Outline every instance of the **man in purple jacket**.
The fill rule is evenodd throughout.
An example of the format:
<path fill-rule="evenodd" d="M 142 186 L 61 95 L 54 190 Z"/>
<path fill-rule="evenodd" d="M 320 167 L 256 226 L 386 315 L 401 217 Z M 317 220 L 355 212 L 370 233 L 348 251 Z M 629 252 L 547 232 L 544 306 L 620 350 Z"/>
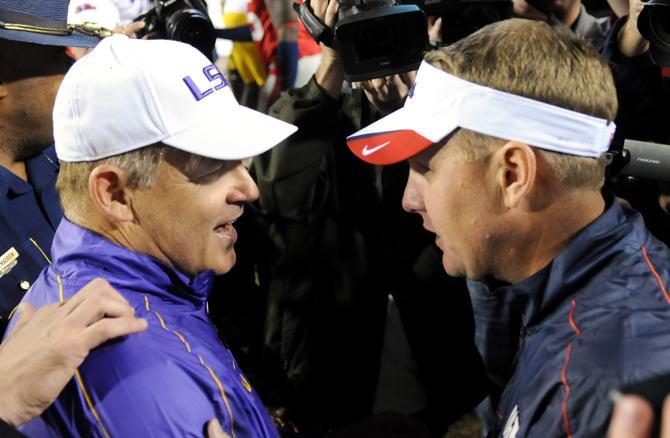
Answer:
<path fill-rule="evenodd" d="M 57 95 L 54 111 L 54 136 L 61 169 L 57 183 L 65 215 L 54 237 L 51 264 L 40 276 L 24 299 L 36 307 L 65 300 L 93 278 L 104 276 L 149 324 L 146 332 L 109 343 L 92 352 L 53 405 L 41 417 L 21 427 L 30 436 L 203 436 L 207 421 L 215 416 L 231 437 L 277 436 L 272 421 L 228 350 L 219 340 L 207 317 L 207 297 L 214 274 L 226 273 L 235 263 L 234 244 L 238 236 L 232 223 L 243 213 L 243 203 L 255 200 L 259 191 L 240 160 L 265 151 L 295 131 L 294 127 L 238 105 L 224 77 L 202 54 L 186 44 L 165 40 L 144 41 L 118 36 L 107 38 L 68 72 Z"/>

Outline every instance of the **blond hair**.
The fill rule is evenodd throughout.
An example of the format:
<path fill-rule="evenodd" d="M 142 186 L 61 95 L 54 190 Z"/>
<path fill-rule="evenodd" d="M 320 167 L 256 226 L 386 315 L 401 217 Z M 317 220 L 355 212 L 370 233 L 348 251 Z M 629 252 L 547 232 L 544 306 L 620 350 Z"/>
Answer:
<path fill-rule="evenodd" d="M 617 107 L 616 93 L 612 76 L 608 65 L 587 42 L 566 29 L 554 28 L 542 22 L 519 19 L 511 19 L 489 25 L 453 45 L 430 52 L 426 57 L 427 62 L 465 80 L 586 114 L 612 121 L 616 115 Z M 599 189 L 604 181 L 605 157 L 595 159 L 536 149 L 537 153 L 543 156 L 557 179 L 567 188 Z M 484 160 L 506 142 L 500 139 L 461 128 L 454 136 L 464 159 L 471 161 Z"/>

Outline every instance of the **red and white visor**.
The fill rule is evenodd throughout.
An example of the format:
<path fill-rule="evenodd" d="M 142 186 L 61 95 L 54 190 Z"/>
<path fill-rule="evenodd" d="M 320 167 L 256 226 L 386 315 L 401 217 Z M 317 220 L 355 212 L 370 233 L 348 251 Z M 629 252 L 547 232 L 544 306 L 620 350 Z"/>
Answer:
<path fill-rule="evenodd" d="M 348 137 L 346 142 L 353 153 L 366 162 L 383 165 L 395 163 L 411 157 L 429 146 L 442 140 L 457 128 L 463 128 L 502 139 L 519 141 L 538 148 L 574 155 L 589 157 L 597 157 L 607 150 L 615 131 L 615 126 L 612 122 L 531 99 L 507 93 L 466 81 L 436 68 L 424 61 L 419 68 L 414 84 L 403 107 Z"/>

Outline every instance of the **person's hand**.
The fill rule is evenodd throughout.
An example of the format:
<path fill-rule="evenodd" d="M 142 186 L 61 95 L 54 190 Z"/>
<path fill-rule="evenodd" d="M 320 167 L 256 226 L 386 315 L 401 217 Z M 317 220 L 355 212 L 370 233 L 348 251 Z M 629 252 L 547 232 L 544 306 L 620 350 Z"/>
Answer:
<path fill-rule="evenodd" d="M 131 38 L 137 38 L 137 32 L 145 27 L 145 21 L 135 21 L 137 22 L 132 22 L 126 25 L 118 25 L 113 29 L 114 33 L 119 34 L 123 34 Z"/>
<path fill-rule="evenodd" d="M 321 43 L 322 54 L 320 63 L 315 74 L 316 81 L 326 94 L 335 99 L 340 96 L 343 80 L 343 71 L 342 62 L 339 53 L 335 50 Z M 310 4 L 315 16 L 321 20 L 327 27 L 333 29 L 336 19 L 339 4 L 337 0 L 309 0 Z"/>
<path fill-rule="evenodd" d="M 395 75 L 358 82 L 365 92 L 367 98 L 374 110 L 383 116 L 399 108 L 407 95 L 409 89 L 412 85 L 416 75 L 416 71 L 412 71 Z"/>
<path fill-rule="evenodd" d="M 611 438 L 651 438 L 654 416 L 653 410 L 651 406 L 647 401 L 640 397 L 632 395 L 627 395 L 617 402 L 615 406 L 609 428 L 608 435 Z M 670 438 L 670 395 L 664 400 L 659 438 Z"/>
<path fill-rule="evenodd" d="M 136 38 L 136 33 L 143 28 L 144 28 L 145 24 L 142 20 L 137 22 L 133 22 L 125 26 L 117 25 L 112 31 L 116 34 L 122 34 L 126 35 L 131 38 Z M 82 58 L 93 50 L 93 48 L 77 47 L 71 47 L 73 46 L 67 48 L 70 55 L 74 60 L 78 60 Z"/>
<path fill-rule="evenodd" d="M 55 399 L 87 356 L 90 350 L 111 339 L 145 330 L 147 326 L 146 320 L 135 317 L 134 310 L 124 298 L 104 279 L 94 279 L 67 301 L 46 305 L 37 311 L 27 303 L 22 303 L 17 310 L 19 319 L 13 330 L 0 346 L 0 418 L 11 425 L 19 425 L 42 413 Z"/>
<path fill-rule="evenodd" d="M 230 438 L 230 436 L 224 432 L 220 425 L 219 421 L 215 417 L 208 422 L 207 429 L 207 438 Z"/>
<path fill-rule="evenodd" d="M 310 4 L 315 16 L 330 29 L 334 29 L 334 25 L 336 20 L 337 12 L 339 8 L 339 4 L 337 0 L 309 0 Z M 321 42 L 322 56 L 339 58 L 338 52 L 322 43 Z"/>
<path fill-rule="evenodd" d="M 442 42 L 442 16 L 429 16 L 427 20 L 427 27 L 429 42 L 432 46 L 439 46 Z"/>
<path fill-rule="evenodd" d="M 608 0 L 607 2 L 610 8 L 617 18 L 619 18 L 628 14 L 629 6 L 628 0 Z"/>
<path fill-rule="evenodd" d="M 625 24 L 621 29 L 618 35 L 618 44 L 619 50 L 625 57 L 632 57 L 640 55 L 648 51 L 649 49 L 649 43 L 641 34 L 638 29 L 637 24 L 640 13 L 644 5 L 643 0 L 629 0 L 628 18 Z"/>
<path fill-rule="evenodd" d="M 300 430 L 298 426 L 291 420 L 291 415 L 289 409 L 284 406 L 276 407 L 269 410 L 271 417 L 273 423 L 280 436 L 294 436 L 299 434 Z"/>

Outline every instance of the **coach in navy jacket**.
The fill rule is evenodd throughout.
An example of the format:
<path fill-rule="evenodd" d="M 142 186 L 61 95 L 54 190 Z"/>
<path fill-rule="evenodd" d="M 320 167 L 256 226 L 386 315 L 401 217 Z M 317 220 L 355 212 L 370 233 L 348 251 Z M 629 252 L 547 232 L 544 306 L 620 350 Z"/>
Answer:
<path fill-rule="evenodd" d="M 383 165 L 409 158 L 410 172 L 403 200 L 404 209 L 420 214 L 425 228 L 435 233 L 446 272 L 486 282 L 492 294 L 522 316 L 522 328 L 514 369 L 497 406 L 497 418 L 490 435 L 507 437 L 572 437 L 605 436 L 611 409 L 608 393 L 626 383 L 670 371 L 670 296 L 666 288 L 670 277 L 670 251 L 646 230 L 640 215 L 602 196 L 606 152 L 615 129 L 616 95 L 609 67 L 590 47 L 567 32 L 542 23 L 515 19 L 490 25 L 451 46 L 430 53 L 417 72 L 415 85 L 403 108 L 348 138 L 348 146 L 361 160 Z"/>

